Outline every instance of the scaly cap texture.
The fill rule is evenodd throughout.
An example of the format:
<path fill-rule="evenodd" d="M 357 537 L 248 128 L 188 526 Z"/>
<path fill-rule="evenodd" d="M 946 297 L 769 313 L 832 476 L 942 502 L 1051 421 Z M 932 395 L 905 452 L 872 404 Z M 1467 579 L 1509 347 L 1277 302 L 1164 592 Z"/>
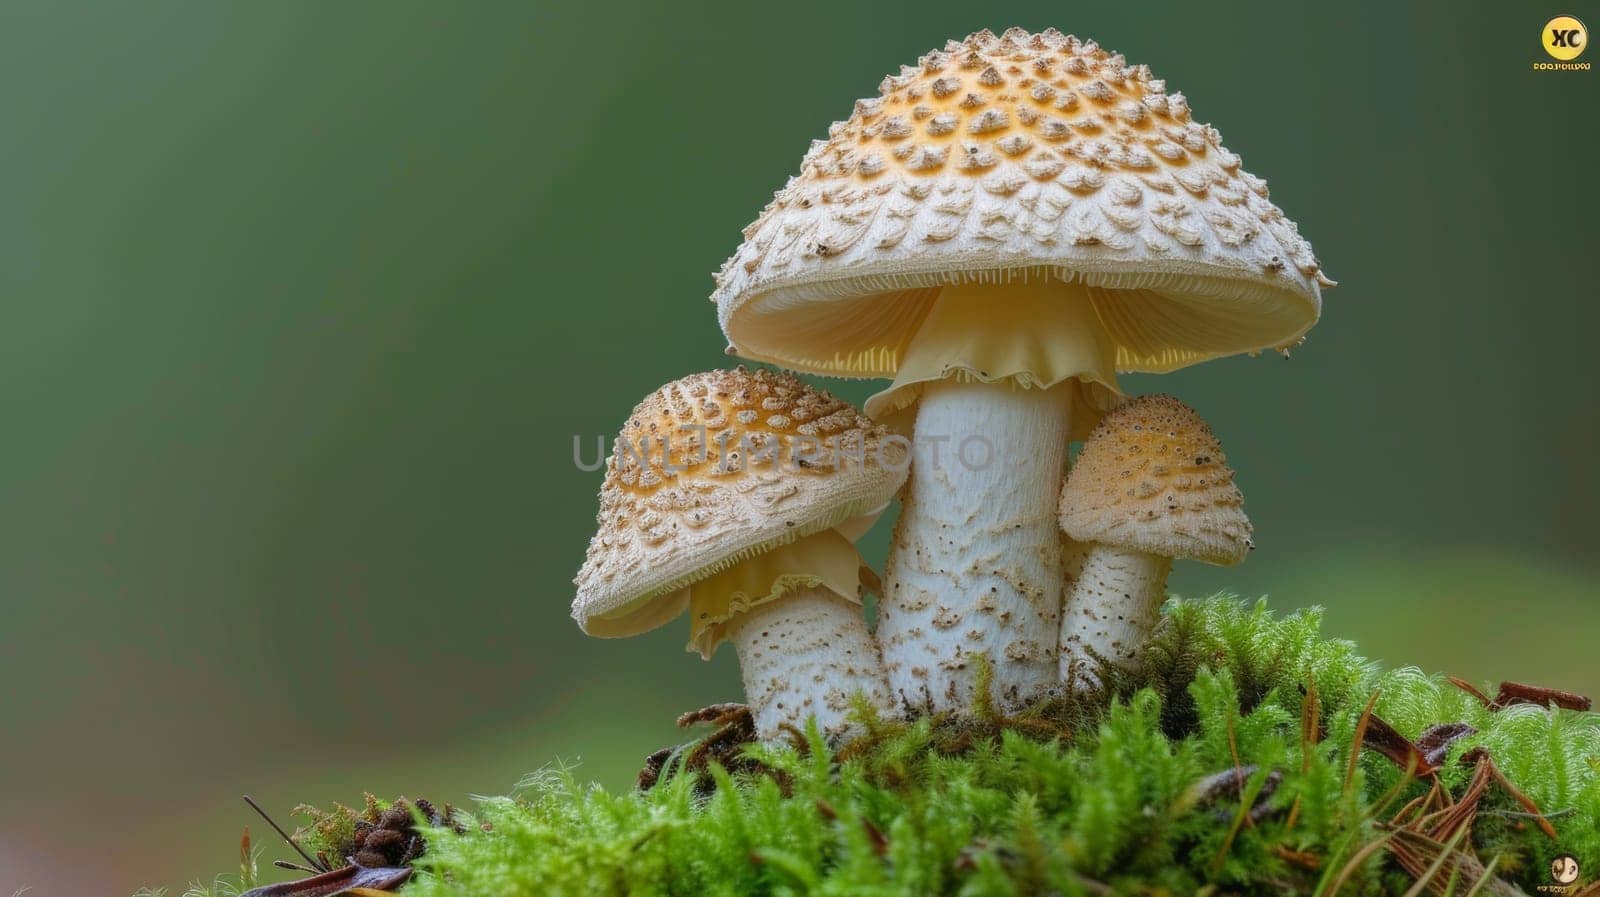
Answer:
<path fill-rule="evenodd" d="M 742 368 L 695 374 L 662 386 L 635 408 L 618 437 L 601 488 L 597 530 L 577 577 L 572 615 L 587 633 L 610 637 L 633 635 L 666 623 L 684 610 L 688 598 L 682 587 L 711 576 L 750 556 L 836 526 L 848 535 L 860 535 L 854 519 L 880 512 L 906 479 L 908 447 L 848 404 L 788 374 Z"/>
<path fill-rule="evenodd" d="M 737 354 L 815 373 L 893 377 L 896 350 L 916 329 L 918 292 L 944 284 L 1050 278 L 1132 293 L 1096 303 L 1103 317 L 1140 318 L 1114 322 L 1128 336 L 1116 359 L 1121 370 L 1164 371 L 1227 354 L 1292 345 L 1316 322 L 1326 279 L 1308 241 L 1269 199 L 1265 182 L 1241 168 L 1240 157 L 1223 147 L 1218 130 L 1192 120 L 1187 99 L 1121 56 L 1052 29 L 1036 34 L 1013 28 L 1000 37 L 986 30 L 954 42 L 883 80 L 878 98 L 864 99 L 805 155 L 800 168 L 744 233 L 745 241 L 715 277 L 720 324 Z M 814 320 L 848 312 L 850 330 L 823 327 Z M 843 301 L 871 296 L 883 307 L 865 311 Z M 1174 326 L 1173 309 L 1189 317 Z"/>
<path fill-rule="evenodd" d="M 1242 509 L 1243 498 L 1216 438 L 1198 412 L 1168 394 L 1134 398 L 1106 415 L 1088 437 L 1063 489 L 1060 508 L 1062 529 L 1072 540 L 1104 544 L 1163 557 L 1195 559 L 1222 566 L 1242 562 L 1251 547 L 1251 524 Z"/>

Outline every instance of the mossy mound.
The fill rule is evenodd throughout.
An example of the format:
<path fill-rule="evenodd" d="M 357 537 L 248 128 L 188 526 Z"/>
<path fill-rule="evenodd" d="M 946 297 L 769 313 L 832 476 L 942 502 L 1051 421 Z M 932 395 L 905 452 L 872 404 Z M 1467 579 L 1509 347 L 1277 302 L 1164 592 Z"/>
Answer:
<path fill-rule="evenodd" d="M 1600 715 L 1560 707 L 1496 702 L 1414 669 L 1381 672 L 1344 641 L 1323 638 L 1314 610 L 1275 619 L 1264 607 L 1220 599 L 1170 602 L 1144 674 L 1118 679 L 1097 700 L 1062 700 L 1007 719 L 979 707 L 972 720 L 863 721 L 864 736 L 833 750 L 814 734 L 792 745 L 745 748 L 736 774 L 720 763 L 664 765 L 650 789 L 618 794 L 584 784 L 559 767 L 534 775 L 513 796 L 482 800 L 464 834 L 437 828 L 404 891 L 406 897 L 559 895 L 960 894 L 1297 894 L 1514 893 L 1551 884 L 1551 861 L 1569 854 L 1588 877 L 1600 874 Z"/>

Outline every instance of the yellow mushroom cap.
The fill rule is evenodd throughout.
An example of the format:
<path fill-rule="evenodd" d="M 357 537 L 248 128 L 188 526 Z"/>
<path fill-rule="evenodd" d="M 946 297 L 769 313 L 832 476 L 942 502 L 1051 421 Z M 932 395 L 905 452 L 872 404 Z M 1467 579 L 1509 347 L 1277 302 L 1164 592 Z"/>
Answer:
<path fill-rule="evenodd" d="M 892 378 L 943 285 L 1055 281 L 1084 286 L 1113 344 L 1118 371 L 1165 372 L 1219 356 L 1294 344 L 1318 320 L 1326 277 L 1296 225 L 1269 201 L 1265 182 L 1245 171 L 1213 127 L 1192 121 L 1187 99 L 1121 56 L 1052 29 L 1036 34 L 1013 28 L 1000 37 L 983 30 L 885 78 L 877 98 L 859 100 L 849 119 L 834 124 L 744 235 L 744 242 L 716 276 L 719 322 L 738 355 L 815 374 Z M 998 327 L 1008 323 L 999 298 L 992 315 Z"/>
<path fill-rule="evenodd" d="M 740 368 L 696 374 L 664 385 L 636 407 L 618 436 L 601 488 L 597 530 L 577 577 L 572 614 L 586 633 L 607 637 L 633 636 L 666 623 L 687 609 L 687 585 L 713 576 L 745 559 L 831 528 L 852 539 L 891 501 L 908 472 L 908 445 L 868 419 L 848 403 L 813 388 L 790 374 Z"/>
<path fill-rule="evenodd" d="M 1220 565 L 1241 563 L 1251 547 L 1251 524 L 1242 509 L 1243 498 L 1216 438 L 1200 415 L 1178 399 L 1163 394 L 1134 398 L 1106 415 L 1087 439 L 1061 493 L 1061 526 L 1069 538 L 1170 558 L 1189 558 Z"/>

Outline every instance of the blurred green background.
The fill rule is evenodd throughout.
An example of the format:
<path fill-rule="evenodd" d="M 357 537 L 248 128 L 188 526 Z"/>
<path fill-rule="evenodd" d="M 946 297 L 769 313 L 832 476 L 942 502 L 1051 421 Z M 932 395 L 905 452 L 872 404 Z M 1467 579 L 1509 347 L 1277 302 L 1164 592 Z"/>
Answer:
<path fill-rule="evenodd" d="M 1596 176 L 1598 74 L 1534 72 L 1540 25 L 1558 11 L 1600 22 L 1594 5 L 1286 4 L 818 3 L 9 3 L 0 9 L 0 851 L 0 894 L 123 894 L 228 868 L 246 814 L 241 791 L 282 812 L 297 801 L 358 800 L 363 789 L 451 799 L 508 789 L 521 774 L 563 756 L 608 785 L 624 785 L 646 752 L 671 741 L 677 711 L 738 694 L 731 651 L 706 664 L 682 651 L 682 626 L 623 643 L 585 640 L 567 618 L 571 579 L 590 534 L 599 475 L 574 469 L 572 437 L 611 434 L 634 403 L 661 382 L 724 363 L 708 278 L 812 140 L 897 65 L 978 27 L 1057 25 L 1151 64 L 1271 187 L 1342 286 L 1328 295 L 1325 319 L 1293 360 L 1235 358 L 1129 386 L 1178 392 L 1212 420 L 1240 474 L 1261 547 L 1241 569 L 1178 568 L 1177 590 L 1270 593 L 1278 608 L 1325 603 L 1331 628 L 1388 662 L 1600 692 L 1597 538 Z M 852 382 L 837 391 L 859 401 L 874 387 Z"/>

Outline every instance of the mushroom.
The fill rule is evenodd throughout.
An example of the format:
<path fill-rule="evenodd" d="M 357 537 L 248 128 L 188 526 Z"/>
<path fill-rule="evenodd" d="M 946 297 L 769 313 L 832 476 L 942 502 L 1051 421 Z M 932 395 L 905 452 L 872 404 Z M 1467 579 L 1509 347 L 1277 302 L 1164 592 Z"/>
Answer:
<path fill-rule="evenodd" d="M 880 658 L 859 607 L 862 581 L 875 582 L 853 545 L 903 484 L 909 447 L 845 402 L 813 389 L 792 375 L 741 369 L 694 374 L 660 388 L 635 408 L 615 444 L 600 492 L 599 525 L 577 577 L 572 615 L 587 634 L 602 637 L 632 636 L 661 626 L 687 610 L 692 621 L 688 649 L 708 658 L 722 641 L 734 642 L 759 736 L 771 739 L 784 723 L 800 725 L 811 715 L 826 733 L 840 734 L 854 692 L 885 711 L 891 706 Z"/>
<path fill-rule="evenodd" d="M 1060 519 L 1065 536 L 1086 547 L 1078 577 L 1066 603 L 1061 626 L 1061 679 L 1073 689 L 1088 690 L 1099 686 L 1096 657 L 1133 671 L 1140 667 L 1144 649 L 1156 624 L 1173 558 L 1186 558 L 1227 566 L 1242 562 L 1252 547 L 1250 522 L 1242 510 L 1243 497 L 1212 430 L 1193 409 L 1170 395 L 1153 395 L 1133 399 L 1106 415 L 1086 440 L 1061 494 Z"/>
<path fill-rule="evenodd" d="M 930 710 L 958 709 L 970 700 L 979 654 L 992 666 L 993 697 L 1003 705 L 1025 704 L 1054 688 L 1063 579 L 1052 504 L 1062 483 L 1066 443 L 1117 401 L 1117 371 L 1166 372 L 1213 358 L 1295 344 L 1319 317 L 1324 278 L 1310 246 L 1213 128 L 1192 120 L 1186 98 L 1122 56 L 1051 29 L 1037 34 L 1014 28 L 999 36 L 983 30 L 902 68 L 810 148 L 799 169 L 744 233 L 745 241 L 719 272 L 713 298 L 732 353 L 813 374 L 894 380 L 867 404 L 869 415 L 900 428 L 909 417 L 917 451 L 888 560 L 878 635 L 892 687 L 907 701 Z"/>

